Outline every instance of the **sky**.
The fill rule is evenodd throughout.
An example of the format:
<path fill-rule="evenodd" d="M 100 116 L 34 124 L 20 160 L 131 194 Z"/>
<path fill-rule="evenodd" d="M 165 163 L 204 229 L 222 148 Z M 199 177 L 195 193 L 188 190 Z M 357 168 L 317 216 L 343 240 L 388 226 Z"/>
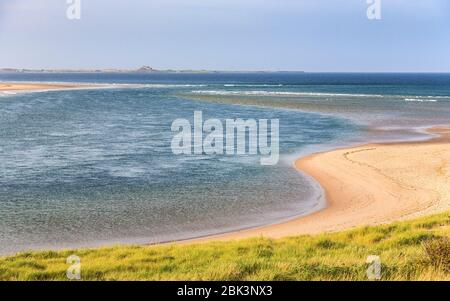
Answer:
<path fill-rule="evenodd" d="M 143 65 L 149 65 L 158 69 L 176 69 L 301 71 L 316 72 L 450 72 L 450 0 L 381 0 L 381 20 L 370 20 L 367 16 L 368 0 L 128 0 L 124 1 L 102 0 L 81 0 L 81 19 L 69 20 L 66 14 L 68 0 L 0 0 L 0 67 L 57 69 L 62 68 L 137 68 Z"/>

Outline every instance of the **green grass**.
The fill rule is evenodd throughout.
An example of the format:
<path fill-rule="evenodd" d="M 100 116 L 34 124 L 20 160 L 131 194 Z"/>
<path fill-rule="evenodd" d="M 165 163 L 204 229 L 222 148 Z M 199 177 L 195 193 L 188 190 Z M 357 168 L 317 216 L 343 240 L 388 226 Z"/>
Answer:
<path fill-rule="evenodd" d="M 366 271 L 368 267 L 366 260 L 369 255 L 380 256 L 382 264 L 381 274 L 383 280 L 450 280 L 449 261 L 450 212 L 446 213 L 387 225 L 361 228 L 342 232 L 312 236 L 300 236 L 275 240 L 260 238 L 231 242 L 215 242 L 187 245 L 145 246 L 124 246 L 108 248 L 22 253 L 9 257 L 0 258 L 0 280 L 66 280 L 66 271 L 69 266 L 66 262 L 67 257 L 74 254 L 81 258 L 81 280 L 367 280 Z"/>

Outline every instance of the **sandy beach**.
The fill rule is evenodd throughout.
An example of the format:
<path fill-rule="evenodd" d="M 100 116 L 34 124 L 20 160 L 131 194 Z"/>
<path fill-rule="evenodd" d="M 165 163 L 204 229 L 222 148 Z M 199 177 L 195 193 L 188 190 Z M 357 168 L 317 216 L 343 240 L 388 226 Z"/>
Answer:
<path fill-rule="evenodd" d="M 230 240 L 261 236 L 275 238 L 304 234 L 314 234 L 344 230 L 360 226 L 381 224 L 450 210 L 450 130 L 442 127 L 428 130 L 439 137 L 427 141 L 400 143 L 372 144 L 320 153 L 298 159 L 295 163 L 296 168 L 309 174 L 320 183 L 326 193 L 327 207 L 321 211 L 283 223 L 209 237 L 190 241 Z"/>
<path fill-rule="evenodd" d="M 67 89 L 78 88 L 82 86 L 78 85 L 72 84 L 54 84 L 32 83 L 0 83 L 0 92 L 6 92 L 29 91 L 50 90 Z"/>

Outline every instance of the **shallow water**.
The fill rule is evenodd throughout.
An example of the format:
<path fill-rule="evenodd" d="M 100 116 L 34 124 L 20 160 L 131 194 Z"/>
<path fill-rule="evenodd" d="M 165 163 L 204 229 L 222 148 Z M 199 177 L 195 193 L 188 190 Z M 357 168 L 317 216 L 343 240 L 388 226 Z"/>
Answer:
<path fill-rule="evenodd" d="M 448 122 L 449 76 L 404 78 L 391 85 L 385 84 L 391 80 L 374 75 L 372 81 L 365 75 L 330 75 L 282 74 L 58 74 L 2 74 L 0 80 L 36 80 L 120 84 L 108 89 L 22 93 L 0 96 L 0 254 L 32 249 L 76 247 L 123 243 L 144 243 L 183 239 L 272 223 L 309 212 L 323 205 L 319 189 L 306 177 L 292 168 L 292 160 L 299 155 L 339 145 L 369 140 L 402 139 L 415 136 L 407 129 Z M 258 156 L 238 156 L 174 155 L 170 149 L 172 121 L 178 118 L 193 119 L 194 110 L 202 110 L 205 118 L 280 119 L 281 161 L 275 166 L 260 166 Z"/>

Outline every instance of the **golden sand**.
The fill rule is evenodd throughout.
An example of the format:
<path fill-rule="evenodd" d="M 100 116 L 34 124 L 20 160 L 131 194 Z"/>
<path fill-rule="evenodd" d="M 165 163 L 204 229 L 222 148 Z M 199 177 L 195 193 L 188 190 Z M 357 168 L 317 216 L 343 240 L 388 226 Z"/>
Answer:
<path fill-rule="evenodd" d="M 0 83 L 0 92 L 26 91 L 52 90 L 63 89 L 68 89 L 81 87 L 79 85 L 69 84 L 58 84 L 28 83 Z"/>
<path fill-rule="evenodd" d="M 326 192 L 327 207 L 317 212 L 282 223 L 193 240 L 198 241 L 239 239 L 260 236 L 275 238 L 304 234 L 313 234 L 338 231 L 360 226 L 381 224 L 450 210 L 450 131 L 446 128 L 434 128 L 429 131 L 440 136 L 429 141 L 405 143 L 372 144 L 350 148 L 339 149 L 298 159 L 295 163 L 296 168 L 306 172 L 319 182 Z"/>

